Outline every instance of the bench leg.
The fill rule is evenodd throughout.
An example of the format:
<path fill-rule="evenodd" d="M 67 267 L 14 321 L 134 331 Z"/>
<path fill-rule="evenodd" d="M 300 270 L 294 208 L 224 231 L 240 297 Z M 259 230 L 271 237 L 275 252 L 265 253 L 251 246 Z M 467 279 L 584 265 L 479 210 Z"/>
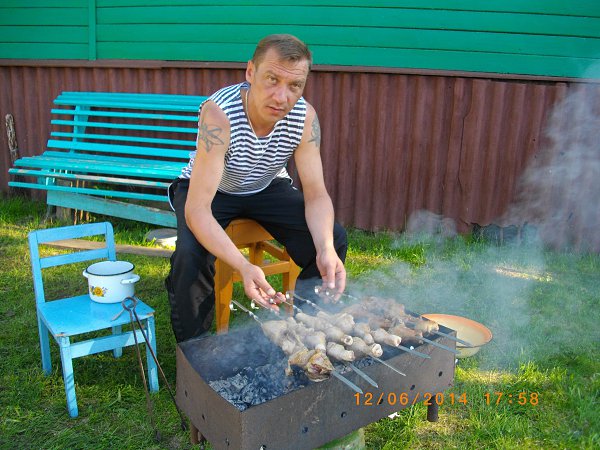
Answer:
<path fill-rule="evenodd" d="M 43 219 L 43 223 L 49 222 L 56 214 L 56 207 L 52 205 L 47 205 L 45 214 Z"/>

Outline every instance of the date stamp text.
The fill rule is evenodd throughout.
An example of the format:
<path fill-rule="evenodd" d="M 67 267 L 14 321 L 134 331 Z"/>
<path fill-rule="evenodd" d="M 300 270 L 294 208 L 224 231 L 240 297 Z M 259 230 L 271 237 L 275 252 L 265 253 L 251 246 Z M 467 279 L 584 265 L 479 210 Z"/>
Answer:
<path fill-rule="evenodd" d="M 367 392 L 362 394 L 358 393 L 354 394 L 355 400 L 357 406 L 371 406 L 382 405 L 399 406 L 403 407 L 408 406 L 412 406 L 418 403 L 423 402 L 426 406 L 435 405 L 439 406 L 446 405 L 462 405 L 475 404 L 478 402 L 488 406 L 526 405 L 537 406 L 540 400 L 540 396 L 538 392 L 527 392 L 525 391 L 512 393 L 506 392 L 487 392 L 480 396 L 479 395 L 474 398 L 465 392 L 460 393 L 450 392 L 439 392 L 435 393 L 427 392 Z"/>

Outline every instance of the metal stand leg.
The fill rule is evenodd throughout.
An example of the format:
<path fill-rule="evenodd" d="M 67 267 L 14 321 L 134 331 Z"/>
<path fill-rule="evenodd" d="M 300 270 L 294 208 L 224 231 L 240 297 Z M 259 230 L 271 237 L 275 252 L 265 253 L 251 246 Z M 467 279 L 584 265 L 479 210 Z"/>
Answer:
<path fill-rule="evenodd" d="M 427 410 L 427 420 L 431 422 L 437 422 L 438 420 L 438 413 L 439 407 L 435 401 L 434 401 L 428 405 Z"/>
<path fill-rule="evenodd" d="M 194 424 L 190 422 L 190 440 L 191 444 L 195 445 L 199 443 L 199 431 L 195 426 Z"/>
<path fill-rule="evenodd" d="M 204 449 L 204 444 L 206 440 L 199 431 L 197 427 L 190 421 L 190 441 L 192 445 L 200 444 L 202 449 L 203 447 Z"/>

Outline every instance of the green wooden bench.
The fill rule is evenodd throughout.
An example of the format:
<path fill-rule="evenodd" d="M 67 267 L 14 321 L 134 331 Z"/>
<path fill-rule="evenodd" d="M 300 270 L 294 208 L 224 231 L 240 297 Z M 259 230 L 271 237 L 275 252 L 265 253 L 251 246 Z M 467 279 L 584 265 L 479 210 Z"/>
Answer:
<path fill-rule="evenodd" d="M 167 190 L 170 182 L 178 176 L 195 148 L 199 107 L 206 97 L 202 96 L 89 92 L 63 92 L 53 101 L 51 137 L 43 154 L 18 159 L 9 171 L 12 176 L 9 186 L 24 188 L 47 190 L 47 205 L 76 209 L 168 227 L 176 227 L 176 219 L 168 204 Z"/>

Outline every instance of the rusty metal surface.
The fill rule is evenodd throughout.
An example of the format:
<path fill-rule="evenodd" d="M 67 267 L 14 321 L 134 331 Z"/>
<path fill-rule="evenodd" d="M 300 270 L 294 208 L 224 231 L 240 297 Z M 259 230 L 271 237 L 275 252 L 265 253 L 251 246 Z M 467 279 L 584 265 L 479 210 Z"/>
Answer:
<path fill-rule="evenodd" d="M 261 365 L 259 361 L 251 361 L 256 351 L 277 352 L 286 357 L 275 345 L 268 341 L 257 327 L 233 331 L 227 334 L 197 338 L 179 344 L 177 350 L 177 404 L 215 449 L 313 449 L 400 410 L 423 401 L 435 402 L 435 394 L 443 392 L 453 385 L 455 367 L 453 354 L 429 344 L 418 345 L 418 350 L 430 355 L 432 359 L 424 359 L 393 349 L 382 358 L 408 375 L 401 376 L 377 362 L 363 369 L 380 387 L 373 388 L 352 372 L 343 375 L 363 389 L 364 394 L 358 396 L 339 380 L 333 378 L 304 387 L 241 411 L 223 398 L 210 387 L 209 382 L 232 376 L 247 365 L 256 367 Z M 446 338 L 437 338 L 436 341 L 454 348 L 456 343 Z M 238 349 L 243 342 L 251 343 L 253 349 Z M 442 330 L 455 334 L 451 329 Z"/>
<path fill-rule="evenodd" d="M 338 220 L 345 225 L 370 230 L 405 231 L 417 211 L 428 210 L 432 224 L 424 225 L 417 220 L 415 227 L 436 226 L 437 217 L 447 218 L 459 232 L 469 231 L 472 224 L 488 225 L 500 219 L 516 197 L 520 179 L 528 164 L 546 158 L 554 151 L 543 133 L 552 108 L 576 86 L 586 86 L 588 98 L 600 98 L 600 83 L 577 83 L 572 80 L 520 80 L 425 73 L 378 73 L 319 68 L 312 73 L 305 95 L 318 112 L 322 130 L 322 151 L 326 182 L 333 200 Z M 194 94 L 209 94 L 220 87 L 243 80 L 245 71 L 239 67 L 148 67 L 128 68 L 121 65 L 108 64 L 88 67 L 40 65 L 21 66 L 9 65 L 0 66 L 0 113 L 14 116 L 20 156 L 40 154 L 48 138 L 51 102 L 62 90 L 81 90 Z M 568 227 L 569 241 L 595 242 L 596 251 L 600 250 L 598 214 L 582 218 L 570 216 L 568 224 L 557 223 L 554 235 L 561 236 L 561 226 Z M 0 138 L 0 190 L 7 191 L 9 156 L 6 132 L 3 128 Z M 564 195 L 550 199 L 557 208 L 569 208 Z M 580 181 L 591 186 L 596 182 L 595 176 L 583 176 Z"/>

